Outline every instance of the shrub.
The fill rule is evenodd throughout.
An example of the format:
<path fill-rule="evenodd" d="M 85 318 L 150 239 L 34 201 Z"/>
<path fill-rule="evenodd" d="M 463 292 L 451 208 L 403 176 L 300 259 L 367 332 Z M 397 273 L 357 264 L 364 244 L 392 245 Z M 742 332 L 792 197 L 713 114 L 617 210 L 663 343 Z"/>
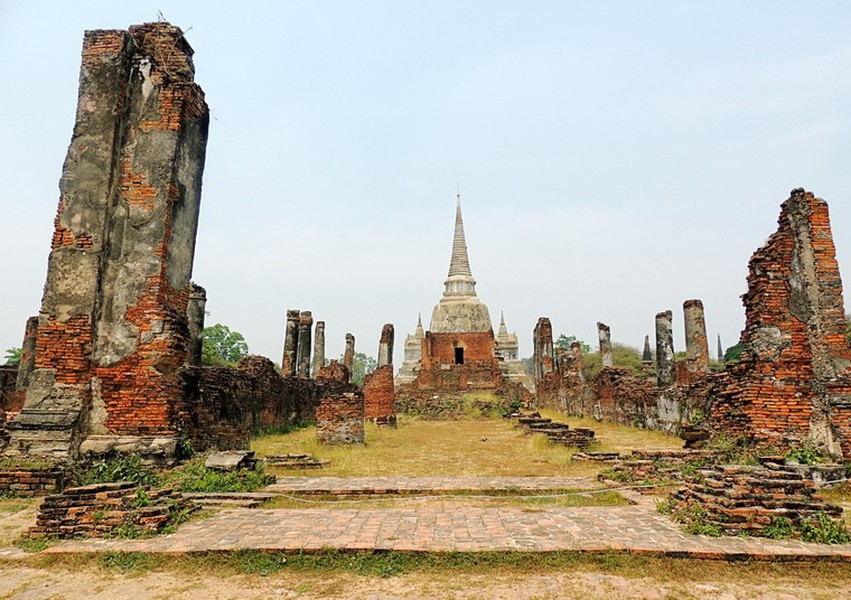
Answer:
<path fill-rule="evenodd" d="M 139 485 L 145 485 L 155 487 L 161 483 L 161 478 L 158 473 L 141 463 L 141 458 L 137 455 L 120 455 L 99 460 L 74 471 L 72 477 L 74 484 L 80 486 L 101 483 L 111 483 L 131 481 Z"/>
<path fill-rule="evenodd" d="M 225 472 L 206 468 L 202 458 L 190 463 L 175 473 L 175 485 L 181 492 L 204 492 L 208 493 L 229 492 L 246 492 L 256 490 L 275 482 L 275 477 L 264 473 L 262 469 L 233 471 Z"/>
<path fill-rule="evenodd" d="M 801 522 L 801 540 L 808 542 L 834 544 L 851 542 L 851 536 L 844 522 L 830 518 L 827 514 L 821 512 L 817 514 L 815 522 Z"/>
<path fill-rule="evenodd" d="M 813 465 L 822 462 L 822 458 L 820 450 L 813 446 L 802 446 L 790 450 L 785 456 L 786 460 L 795 462 L 804 465 Z"/>
<path fill-rule="evenodd" d="M 793 524 L 791 520 L 785 517 L 774 517 L 770 524 L 763 529 L 762 535 L 771 539 L 786 539 L 791 537 L 794 533 Z"/>

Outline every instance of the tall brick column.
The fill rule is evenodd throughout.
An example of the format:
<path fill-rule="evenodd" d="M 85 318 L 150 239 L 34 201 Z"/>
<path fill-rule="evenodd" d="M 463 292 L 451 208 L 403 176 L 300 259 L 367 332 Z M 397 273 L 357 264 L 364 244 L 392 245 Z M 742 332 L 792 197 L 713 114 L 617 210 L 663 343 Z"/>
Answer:
<path fill-rule="evenodd" d="M 314 379 L 324 366 L 325 362 L 325 321 L 317 321 L 315 325 L 315 332 L 313 354 L 311 373 Z"/>
<path fill-rule="evenodd" d="M 351 373 L 353 367 L 353 363 L 355 351 L 355 338 L 353 334 L 347 333 L 345 336 L 345 349 L 343 359 L 343 364 L 349 371 Z"/>
<path fill-rule="evenodd" d="M 656 344 L 656 362 L 657 384 L 660 387 L 667 387 L 673 385 L 675 381 L 675 364 L 672 327 L 672 311 L 668 310 L 657 314 L 655 318 Z"/>
<path fill-rule="evenodd" d="M 284 346 L 284 352 L 282 362 L 282 373 L 284 377 L 293 377 L 296 373 L 298 346 L 299 320 L 300 311 L 297 309 L 289 309 L 287 312 Z"/>
<path fill-rule="evenodd" d="M 597 324 L 599 344 L 599 351 L 601 358 L 601 368 L 613 367 L 613 362 L 611 340 L 610 327 L 600 321 Z"/>
<path fill-rule="evenodd" d="M 393 363 L 394 326 L 388 323 L 383 326 L 380 338 L 377 365 L 376 369 L 365 377 L 364 390 L 364 397 L 365 417 L 371 420 L 377 424 L 395 427 L 396 423 L 395 402 L 395 391 L 393 377 Z"/>
<path fill-rule="evenodd" d="M 16 390 L 20 391 L 25 389 L 30 375 L 35 367 L 36 351 L 39 317 L 35 316 L 29 318 L 26 323 L 25 332 L 21 349 L 21 354 L 16 381 Z"/>
<path fill-rule="evenodd" d="M 709 373 L 709 353 L 703 305 L 702 301 L 698 299 L 685 300 L 683 305 L 684 315 L 686 347 L 686 368 L 690 374 Z"/>
<path fill-rule="evenodd" d="M 203 339 L 205 322 L 206 292 L 204 288 L 192 282 L 187 309 L 187 316 L 190 335 L 190 346 L 188 364 L 192 366 L 201 366 L 202 362 Z"/>
<path fill-rule="evenodd" d="M 209 118 L 202 90 L 194 82 L 193 52 L 179 28 L 162 22 L 132 26 L 129 31 L 107 30 L 87 31 L 84 37 L 76 122 L 60 180 L 60 197 L 39 320 L 35 369 L 30 376 L 25 405 L 18 418 L 10 424 L 12 453 L 62 459 L 74 456 L 82 439 L 91 434 L 134 436 L 177 436 L 187 419 L 177 370 L 188 359 L 189 331 L 186 318 Z"/>
<path fill-rule="evenodd" d="M 554 368 L 554 359 L 552 327 L 549 319 L 545 317 L 540 317 L 534 329 L 533 336 L 533 365 L 535 382 L 538 383 L 547 374 L 553 372 Z"/>
<path fill-rule="evenodd" d="M 311 346 L 311 332 L 313 324 L 313 320 L 311 311 L 302 311 L 299 316 L 298 337 L 298 349 L 296 363 L 296 373 L 299 378 L 310 378 Z"/>

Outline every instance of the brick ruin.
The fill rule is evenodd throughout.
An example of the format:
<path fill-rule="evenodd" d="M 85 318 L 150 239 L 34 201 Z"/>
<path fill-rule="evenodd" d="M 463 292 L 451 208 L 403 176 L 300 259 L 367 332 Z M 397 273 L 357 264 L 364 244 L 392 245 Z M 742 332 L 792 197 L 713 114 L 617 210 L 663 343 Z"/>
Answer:
<path fill-rule="evenodd" d="M 552 328 L 547 318 L 540 319 L 534 331 L 535 406 L 577 415 L 609 419 L 626 424 L 672 431 L 691 430 L 692 421 L 712 433 L 722 432 L 783 451 L 804 445 L 816 445 L 836 461 L 851 456 L 851 348 L 845 336 L 846 325 L 842 288 L 831 231 L 827 203 L 802 189 L 795 189 L 781 207 L 778 228 L 765 245 L 754 253 L 749 264 L 748 291 L 743 297 L 747 322 L 741 336 L 742 359 L 718 373 L 711 372 L 703 306 L 699 300 L 687 300 L 683 305 L 687 348 L 684 361 L 675 362 L 671 310 L 656 314 L 655 379 L 637 376 L 622 368 L 605 366 L 590 382 L 584 379 L 578 350 L 552 352 Z M 600 324 L 601 354 L 610 333 Z M 649 359 L 649 339 L 642 359 Z"/>
<path fill-rule="evenodd" d="M 316 411 L 316 434 L 319 441 L 324 444 L 363 444 L 365 439 L 364 421 L 365 415 L 364 396 L 359 392 L 354 392 L 327 396 L 321 399 Z"/>
<path fill-rule="evenodd" d="M 209 118 L 203 92 L 194 82 L 193 52 L 180 29 L 164 22 L 132 26 L 128 31 L 108 30 L 87 31 L 84 38 L 76 123 L 60 181 L 60 196 L 43 298 L 38 320 L 34 369 L 28 376 L 25 403 L 20 413 L 8 426 L 12 438 L 7 452 L 67 458 L 89 434 L 172 437 L 188 418 L 176 370 L 187 362 L 190 336 L 186 318 Z"/>
<path fill-rule="evenodd" d="M 379 346 L 377 365 L 374 371 L 366 375 L 363 390 L 365 409 L 365 417 L 378 425 L 396 427 L 395 394 L 393 368 L 394 326 L 390 323 L 383 325 Z"/>
<path fill-rule="evenodd" d="M 324 323 L 318 322 L 313 362 L 316 379 L 310 379 L 312 314 L 295 310 L 295 337 L 292 332 L 293 314 L 288 314 L 283 378 L 269 360 L 250 356 L 235 367 L 200 367 L 206 291 L 191 282 L 209 116 L 202 89 L 194 81 L 193 52 L 180 29 L 162 21 L 118 30 L 87 31 L 84 38 L 76 123 L 60 181 L 60 196 L 40 314 L 27 322 L 20 367 L 4 381 L 4 413 L 9 419 L 7 456 L 62 462 L 116 452 L 135 452 L 150 460 L 167 463 L 174 459 L 180 438 L 191 440 L 197 449 L 247 447 L 250 432 L 298 420 L 310 422 L 322 396 L 357 390 L 349 381 L 349 370 L 335 361 L 324 365 Z"/>

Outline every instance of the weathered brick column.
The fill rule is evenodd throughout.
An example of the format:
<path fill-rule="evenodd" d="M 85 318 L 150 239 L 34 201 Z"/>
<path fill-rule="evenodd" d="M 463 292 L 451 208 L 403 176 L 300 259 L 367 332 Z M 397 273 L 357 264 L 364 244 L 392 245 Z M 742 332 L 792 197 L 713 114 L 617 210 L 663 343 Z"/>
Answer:
<path fill-rule="evenodd" d="M 642 363 L 646 365 L 651 365 L 653 361 L 653 357 L 650 344 L 650 336 L 646 334 L 644 342 L 644 346 L 642 356 Z"/>
<path fill-rule="evenodd" d="M 656 362 L 657 384 L 660 387 L 667 387 L 673 385 L 675 380 L 675 365 L 673 341 L 672 326 L 672 311 L 668 310 L 657 314 L 655 318 L 656 340 Z"/>
<path fill-rule="evenodd" d="M 684 314 L 686 349 L 686 358 L 685 363 L 687 371 L 693 375 L 709 373 L 709 354 L 703 303 L 698 298 L 684 301 L 683 308 Z"/>
<path fill-rule="evenodd" d="M 748 290 L 743 297 L 746 319 L 741 341 L 744 347 L 740 362 L 728 366 L 729 380 L 712 405 L 712 423 L 718 429 L 768 443 L 781 450 L 805 444 L 816 444 L 836 460 L 847 460 L 851 454 L 851 349 L 845 336 L 846 322 L 841 280 L 831 230 L 827 203 L 802 189 L 795 189 L 781 207 L 777 230 L 749 261 Z"/>
<path fill-rule="evenodd" d="M 297 309 L 288 309 L 287 316 L 284 345 L 284 352 L 282 362 L 282 374 L 286 377 L 293 377 L 296 373 L 298 346 L 299 320 L 300 311 Z"/>
<path fill-rule="evenodd" d="M 364 399 L 362 393 L 346 393 L 326 397 L 321 400 L 316 410 L 316 432 L 318 441 L 325 444 L 363 444 L 365 439 L 364 426 Z"/>
<path fill-rule="evenodd" d="M 533 336 L 533 365 L 535 382 L 538 383 L 545 375 L 554 371 L 554 359 L 552 327 L 549 319 L 545 317 L 540 317 L 534 329 Z"/>
<path fill-rule="evenodd" d="M 189 351 L 187 312 L 209 117 L 202 89 L 194 83 L 193 52 L 179 28 L 164 22 L 132 26 L 129 31 L 101 30 L 85 32 L 76 120 L 60 183 L 60 196 L 37 335 L 35 369 L 30 376 L 24 408 L 11 424 L 10 452 L 61 459 L 74 455 L 81 440 L 89 434 L 148 436 L 176 436 L 187 419 L 177 369 L 186 363 Z"/>
<path fill-rule="evenodd" d="M 16 381 L 16 390 L 20 391 L 25 389 L 30 375 L 35 367 L 36 351 L 39 317 L 35 316 L 29 318 L 26 323 L 25 332 L 21 349 L 21 354 Z"/>
<path fill-rule="evenodd" d="M 396 427 L 395 396 L 395 388 L 393 378 L 394 371 L 392 361 L 393 356 L 394 328 L 392 324 L 385 324 L 382 329 L 379 346 L 377 365 L 376 369 L 365 377 L 363 393 L 364 397 L 365 417 L 379 425 Z"/>
<path fill-rule="evenodd" d="M 351 373 L 353 367 L 353 363 L 355 351 L 355 338 L 353 334 L 347 333 L 345 337 L 345 349 L 343 359 L 343 364 L 349 371 Z"/>
<path fill-rule="evenodd" d="M 315 325 L 315 333 L 313 355 L 311 374 L 315 378 L 325 365 L 325 321 L 317 321 Z"/>
<path fill-rule="evenodd" d="M 202 360 L 203 340 L 205 320 L 206 292 L 204 288 L 192 282 L 187 309 L 187 315 L 190 338 L 189 355 L 188 364 L 191 366 L 201 366 Z"/>
<path fill-rule="evenodd" d="M 599 344 L 599 351 L 601 359 L 601 368 L 613 367 L 613 362 L 611 340 L 610 327 L 600 321 L 597 324 Z"/>
<path fill-rule="evenodd" d="M 310 378 L 311 342 L 311 331 L 313 324 L 312 312 L 308 311 L 302 311 L 299 316 L 298 339 L 298 350 L 296 364 L 297 365 L 296 372 L 297 376 L 301 378 Z"/>

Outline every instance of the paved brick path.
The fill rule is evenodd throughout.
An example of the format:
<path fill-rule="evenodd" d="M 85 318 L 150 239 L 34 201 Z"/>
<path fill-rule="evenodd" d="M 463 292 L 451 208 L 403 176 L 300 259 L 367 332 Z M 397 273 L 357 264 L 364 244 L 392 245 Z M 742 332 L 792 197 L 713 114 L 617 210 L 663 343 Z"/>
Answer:
<path fill-rule="evenodd" d="M 605 486 L 592 478 L 568 477 L 354 477 L 350 478 L 336 477 L 279 477 L 276 483 L 264 488 L 264 492 L 305 495 L 318 494 L 347 495 L 372 495 L 395 494 L 405 495 L 439 493 L 494 492 L 527 491 L 547 491 L 573 489 L 598 489 Z"/>
<path fill-rule="evenodd" d="M 324 509 L 278 510 L 236 509 L 223 511 L 212 518 L 187 524 L 174 534 L 143 540 L 94 540 L 61 542 L 45 551 L 51 553 L 88 552 L 117 550 L 173 553 L 251 549 L 276 550 L 316 550 L 329 549 L 358 550 L 375 549 L 405 551 L 574 551 L 597 552 L 609 550 L 658 555 L 710 558 L 797 559 L 828 558 L 851 561 L 851 544 L 829 546 L 797 542 L 735 537 L 713 538 L 683 534 L 666 518 L 647 506 L 524 509 L 488 508 L 353 510 Z"/>

